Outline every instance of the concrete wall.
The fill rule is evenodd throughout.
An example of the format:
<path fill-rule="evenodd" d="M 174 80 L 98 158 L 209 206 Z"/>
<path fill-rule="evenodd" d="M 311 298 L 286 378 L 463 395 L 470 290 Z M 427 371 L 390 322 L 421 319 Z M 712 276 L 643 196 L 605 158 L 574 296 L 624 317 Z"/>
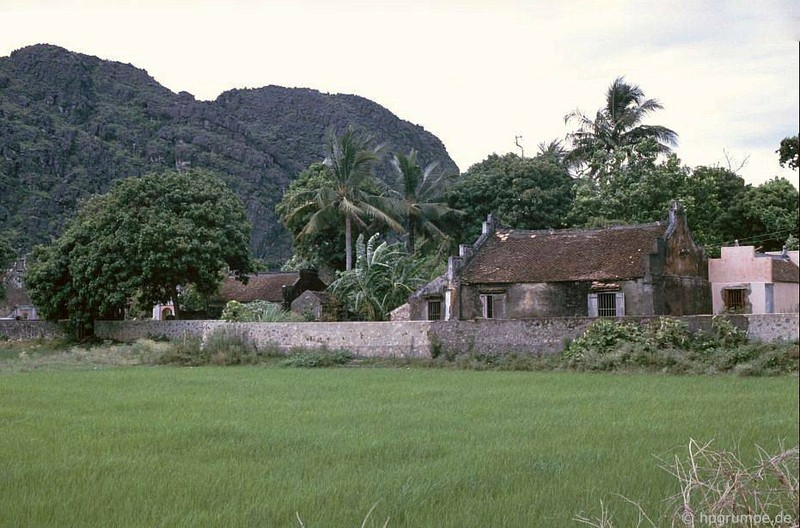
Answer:
<path fill-rule="evenodd" d="M 795 313 L 800 312 L 800 286 L 796 283 L 774 283 L 774 301 L 775 313 Z"/>
<path fill-rule="evenodd" d="M 284 351 L 299 347 L 310 348 L 346 349 L 358 355 L 370 357 L 429 357 L 438 353 L 462 353 L 471 351 L 488 354 L 512 352 L 531 354 L 556 353 L 563 349 L 567 341 L 579 337 L 596 318 L 543 318 L 526 320 L 420 321 L 316 323 L 227 323 L 220 321 L 100 321 L 95 324 L 95 332 L 98 338 L 132 341 L 140 338 L 165 336 L 176 340 L 192 334 L 207 339 L 215 330 L 228 329 L 254 342 L 260 347 L 274 347 Z M 733 322 L 747 332 L 751 341 L 797 340 L 800 314 L 733 315 Z M 712 316 L 693 316 L 683 318 L 692 330 L 710 328 Z M 651 321 L 654 317 L 644 318 L 624 318 L 625 321 Z"/>

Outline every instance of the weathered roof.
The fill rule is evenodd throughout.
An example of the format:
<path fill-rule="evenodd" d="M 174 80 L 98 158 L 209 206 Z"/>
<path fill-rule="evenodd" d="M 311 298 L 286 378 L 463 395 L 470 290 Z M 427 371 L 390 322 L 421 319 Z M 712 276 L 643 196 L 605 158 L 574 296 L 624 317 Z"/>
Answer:
<path fill-rule="evenodd" d="M 235 300 L 243 303 L 264 300 L 276 303 L 283 303 L 283 286 L 293 285 L 299 279 L 299 272 L 283 272 L 281 273 L 262 273 L 249 276 L 249 282 L 245 285 L 230 276 L 224 280 L 220 288 L 220 297 L 225 301 Z"/>
<path fill-rule="evenodd" d="M 773 282 L 781 282 L 796 283 L 800 282 L 800 268 L 795 264 L 789 260 L 777 259 L 772 259 L 772 278 Z"/>
<path fill-rule="evenodd" d="M 668 222 L 656 222 L 648 224 L 629 225 L 587 230 L 530 231 L 522 230 L 499 230 L 490 236 L 463 270 L 460 278 L 467 283 L 536 283 L 551 282 L 629 279 L 643 277 L 647 270 L 646 257 L 656 251 L 656 240 L 665 235 Z"/>

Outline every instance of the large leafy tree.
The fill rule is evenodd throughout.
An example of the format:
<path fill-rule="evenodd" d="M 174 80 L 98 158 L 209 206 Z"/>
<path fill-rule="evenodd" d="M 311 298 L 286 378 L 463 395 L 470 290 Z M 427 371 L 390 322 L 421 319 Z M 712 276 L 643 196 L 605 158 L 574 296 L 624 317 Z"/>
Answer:
<path fill-rule="evenodd" d="M 800 141 L 797 135 L 791 137 L 787 137 L 782 140 L 778 151 L 779 157 L 779 163 L 781 167 L 787 166 L 791 169 L 797 169 L 800 164 Z"/>
<path fill-rule="evenodd" d="M 436 171 L 438 163 L 434 162 L 429 164 L 423 169 L 417 159 L 417 152 L 412 149 L 408 155 L 398 154 L 394 155 L 391 161 L 395 174 L 398 200 L 406 234 L 406 251 L 413 255 L 417 249 L 417 236 L 421 234 L 425 240 L 441 245 L 447 242 L 448 236 L 440 227 L 446 216 L 458 212 L 448 206 L 443 196 L 447 179 L 444 173 Z"/>
<path fill-rule="evenodd" d="M 483 161 L 472 166 L 448 192 L 448 205 L 463 212 L 464 216 L 459 222 L 461 230 L 457 237 L 461 241 L 473 241 L 480 233 L 481 223 L 490 212 L 507 225 L 524 229 L 566 228 L 566 217 L 572 206 L 574 183 L 565 165 L 559 162 L 557 157 L 546 154 L 524 159 L 512 153 L 501 156 L 493 154 Z"/>
<path fill-rule="evenodd" d="M 746 222 L 745 200 L 749 187 L 742 177 L 726 168 L 700 166 L 694 168 L 685 180 L 682 189 L 676 192 L 676 197 L 680 198 L 687 212 L 687 217 L 695 242 L 706 247 L 708 254 L 715 257 L 719 255 L 719 248 L 723 245 L 733 244 L 734 240 L 746 238 L 752 234 L 753 227 Z"/>
<path fill-rule="evenodd" d="M 285 214 L 284 221 L 290 223 L 295 222 L 297 216 L 308 218 L 300 234 L 301 238 L 318 234 L 343 218 L 345 230 L 345 269 L 349 271 L 352 267 L 352 244 L 354 227 L 367 228 L 369 219 L 380 221 L 399 233 L 403 233 L 403 227 L 392 217 L 396 212 L 396 208 L 392 201 L 386 197 L 366 191 L 370 184 L 374 185 L 373 164 L 378 158 L 379 148 L 370 148 L 373 141 L 371 137 L 349 127 L 339 136 L 331 134 L 328 141 L 328 156 L 323 163 L 331 171 L 332 181 L 295 198 L 301 204 Z"/>
<path fill-rule="evenodd" d="M 776 177 L 760 185 L 748 189 L 744 199 L 745 216 L 743 220 L 750 229 L 750 235 L 746 241 L 749 245 L 754 245 L 764 251 L 776 251 L 781 249 L 789 237 L 798 238 L 799 230 L 798 190 L 786 179 Z"/>
<path fill-rule="evenodd" d="M 401 243 L 378 242 L 380 234 L 376 233 L 365 243 L 363 234 L 359 235 L 356 244 L 357 259 L 355 267 L 351 270 L 341 273 L 338 279 L 329 286 L 329 290 L 349 311 L 366 320 L 377 321 L 385 320 L 390 311 L 405 303 L 410 295 L 426 282 L 422 261 L 414 258 L 407 253 Z"/>
<path fill-rule="evenodd" d="M 204 296 L 214 293 L 226 269 L 241 277 L 252 268 L 248 247 L 250 228 L 241 203 L 221 179 L 205 171 L 191 171 L 182 173 L 166 172 L 119 180 L 109 193 L 91 198 L 85 202 L 59 238 L 49 245 L 35 248 L 33 262 L 26 275 L 26 282 L 32 298 L 46 318 L 68 318 L 75 324 L 84 325 L 97 318 L 119 316 L 132 299 L 136 298 L 144 305 L 174 301 L 177 308 L 179 287 L 191 285 Z"/>
<path fill-rule="evenodd" d="M 673 154 L 663 161 L 658 160 L 658 148 L 653 140 L 644 140 L 636 144 L 620 147 L 607 161 L 606 170 L 614 174 L 614 178 L 580 178 L 576 179 L 575 198 L 567 220 L 570 225 L 592 227 L 624 223 L 639 223 L 662 220 L 665 216 L 672 199 L 679 199 L 688 171 Z"/>
<path fill-rule="evenodd" d="M 623 147 L 636 144 L 645 139 L 655 140 L 656 150 L 660 153 L 669 153 L 677 141 L 677 133 L 661 125 L 649 125 L 643 124 L 644 119 L 650 114 L 664 107 L 655 99 L 647 99 L 643 91 L 639 86 L 627 83 L 623 77 L 617 77 L 606 92 L 605 105 L 597 111 L 593 118 L 579 109 L 565 115 L 565 122 L 577 124 L 577 129 L 569 134 L 568 138 L 572 146 L 568 159 L 574 163 L 588 166 L 590 175 L 595 176 L 601 172 L 609 154 Z"/>

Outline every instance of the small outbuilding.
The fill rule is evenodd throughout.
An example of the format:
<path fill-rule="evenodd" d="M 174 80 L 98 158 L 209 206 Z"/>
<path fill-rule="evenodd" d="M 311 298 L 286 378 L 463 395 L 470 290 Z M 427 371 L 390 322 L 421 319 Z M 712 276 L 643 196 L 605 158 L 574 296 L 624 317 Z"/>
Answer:
<path fill-rule="evenodd" d="M 798 265 L 798 251 L 786 251 L 778 253 L 759 253 L 754 246 L 721 247 L 721 257 L 709 260 L 709 279 L 711 283 L 713 314 L 734 313 L 757 314 L 770 313 L 795 313 L 800 311 L 800 269 Z"/>

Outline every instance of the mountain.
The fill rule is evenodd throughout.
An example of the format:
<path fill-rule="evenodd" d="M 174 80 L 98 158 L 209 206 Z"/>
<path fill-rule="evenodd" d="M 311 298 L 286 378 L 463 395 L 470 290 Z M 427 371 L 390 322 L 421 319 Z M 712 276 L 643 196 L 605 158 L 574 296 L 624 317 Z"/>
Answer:
<path fill-rule="evenodd" d="M 400 119 L 385 108 L 360 96 L 322 93 L 309 89 L 272 86 L 223 92 L 215 101 L 198 101 L 188 92 L 173 93 L 137 67 L 42 44 L 20 49 L 0 59 L 0 236 L 5 236 L 17 248 L 25 250 L 58 234 L 82 198 L 107 191 L 116 179 L 187 165 L 210 169 L 220 174 L 240 197 L 253 224 L 252 252 L 269 263 L 278 264 L 291 255 L 290 238 L 275 216 L 274 207 L 291 181 L 308 165 L 325 157 L 325 136 L 330 129 L 340 131 L 350 125 L 367 130 L 391 152 L 406 153 L 412 148 L 418 150 L 422 164 L 437 160 L 446 171 L 459 173 L 441 141 L 422 127 Z M 388 159 L 377 168 L 378 176 L 389 173 Z"/>

